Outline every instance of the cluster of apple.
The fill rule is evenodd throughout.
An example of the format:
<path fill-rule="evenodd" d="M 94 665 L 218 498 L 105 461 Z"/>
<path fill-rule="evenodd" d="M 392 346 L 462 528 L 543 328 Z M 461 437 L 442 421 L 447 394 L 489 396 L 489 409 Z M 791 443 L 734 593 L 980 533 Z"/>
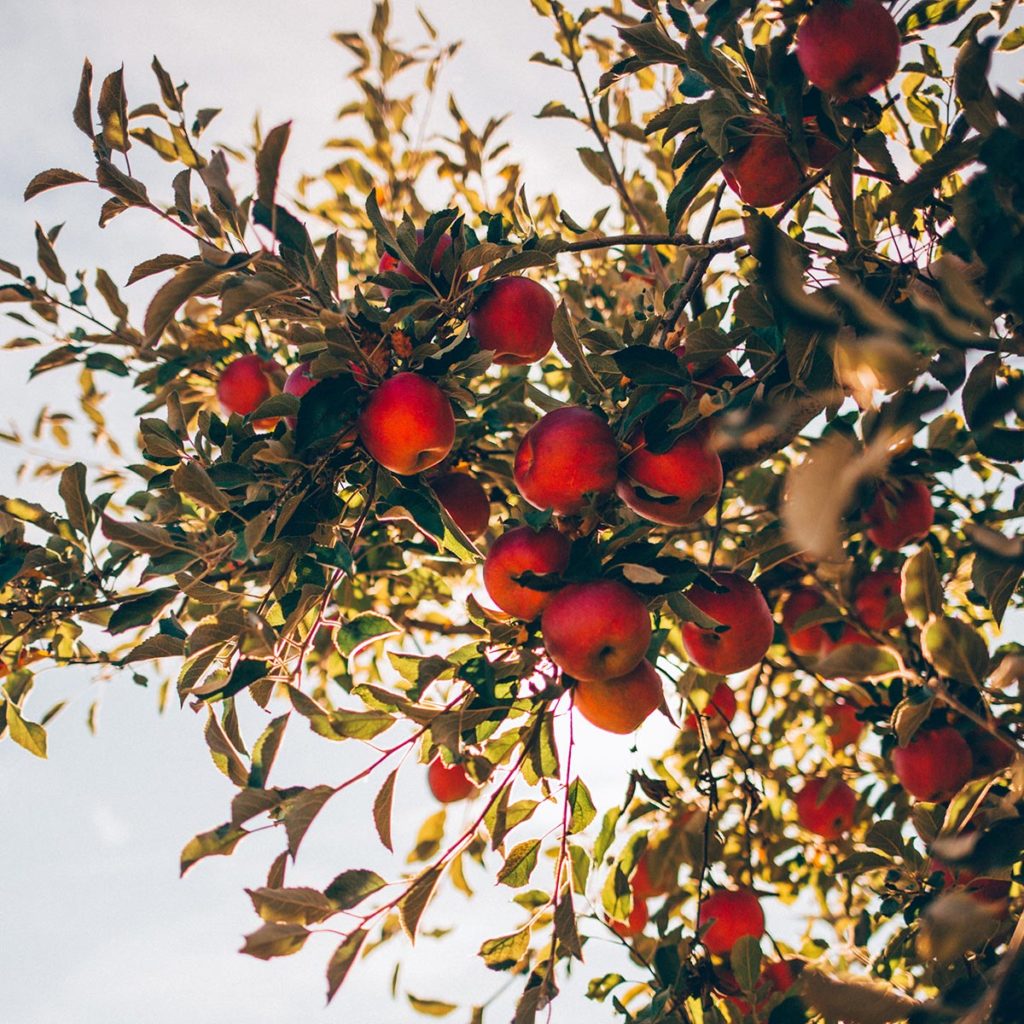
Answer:
<path fill-rule="evenodd" d="M 796 56 L 806 80 L 839 103 L 860 99 L 886 84 L 898 70 L 902 39 L 890 11 L 877 0 L 821 0 L 812 7 L 799 26 L 796 38 Z M 756 207 L 770 207 L 786 201 L 798 190 L 805 175 L 799 159 L 783 126 L 766 116 L 749 117 L 741 146 L 727 157 L 722 168 L 724 180 L 745 204 Z M 821 133 L 814 118 L 804 119 L 807 167 L 818 170 L 829 164 L 840 151 L 834 142 Z"/>

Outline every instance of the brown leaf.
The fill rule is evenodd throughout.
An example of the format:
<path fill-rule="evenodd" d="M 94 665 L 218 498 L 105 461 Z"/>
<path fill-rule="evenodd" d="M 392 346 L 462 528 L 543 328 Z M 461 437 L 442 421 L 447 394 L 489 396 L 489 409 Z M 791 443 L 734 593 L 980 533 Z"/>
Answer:
<path fill-rule="evenodd" d="M 70 184 L 89 181 L 87 177 L 76 172 L 58 168 L 53 168 L 36 174 L 25 188 L 24 197 L 26 201 L 41 193 L 50 189 Z"/>
<path fill-rule="evenodd" d="M 37 260 L 45 275 L 51 280 L 59 284 L 66 284 L 67 279 L 57 257 L 53 246 L 47 235 L 37 222 L 35 229 L 35 235 L 37 246 Z"/>
<path fill-rule="evenodd" d="M 122 152 L 127 152 L 131 145 L 128 130 L 127 102 L 124 88 L 123 67 L 109 75 L 103 80 L 97 105 L 104 140 L 110 148 Z"/>
<path fill-rule="evenodd" d="M 290 136 L 291 122 L 289 121 L 275 127 L 267 135 L 256 159 L 257 181 L 257 200 L 269 208 L 273 206 L 281 160 Z"/>
<path fill-rule="evenodd" d="M 184 267 L 169 281 L 162 286 L 154 296 L 146 312 L 144 324 L 145 341 L 148 346 L 158 339 L 183 304 L 222 273 L 223 269 L 204 262 L 192 262 Z"/>
<path fill-rule="evenodd" d="M 78 94 L 73 111 L 73 121 L 78 128 L 92 140 L 94 135 L 91 110 L 91 87 L 93 71 L 89 59 L 84 59 Z"/>

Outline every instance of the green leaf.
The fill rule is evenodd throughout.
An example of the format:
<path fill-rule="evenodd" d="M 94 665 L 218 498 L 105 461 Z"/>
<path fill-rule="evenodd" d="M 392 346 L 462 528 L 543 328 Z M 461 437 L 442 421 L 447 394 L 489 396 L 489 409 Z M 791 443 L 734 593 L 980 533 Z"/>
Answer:
<path fill-rule="evenodd" d="M 921 634 L 922 651 L 930 663 L 944 676 L 977 686 L 981 685 L 987 675 L 990 660 L 987 645 L 983 637 L 973 627 L 958 619 L 946 617 L 934 619 L 926 625 Z"/>
<path fill-rule="evenodd" d="M 27 201 L 46 190 L 71 184 L 85 182 L 90 180 L 79 173 L 58 168 L 54 168 L 36 174 L 29 183 L 24 192 L 24 199 Z"/>
<path fill-rule="evenodd" d="M 373 818 L 376 829 L 381 842 L 389 851 L 393 850 L 391 826 L 391 812 L 393 800 L 395 783 L 398 771 L 397 767 L 388 776 L 375 798 L 373 806 Z"/>
<path fill-rule="evenodd" d="M 536 865 L 541 842 L 535 839 L 518 844 L 510 851 L 497 875 L 497 882 L 515 888 L 523 886 L 527 884 Z"/>
<path fill-rule="evenodd" d="M 358 929 L 343 940 L 336 949 L 330 960 L 327 970 L 328 989 L 326 1002 L 330 1003 L 344 981 L 369 933 L 364 929 Z"/>
<path fill-rule="evenodd" d="M 744 993 L 750 995 L 754 994 L 760 979 L 762 955 L 758 938 L 751 936 L 743 936 L 734 943 L 730 953 L 730 965 L 737 982 Z"/>
<path fill-rule="evenodd" d="M 378 640 L 401 633 L 401 629 L 389 617 L 367 612 L 356 616 L 337 629 L 335 641 L 340 652 L 346 657 L 351 657 Z"/>
<path fill-rule="evenodd" d="M 339 911 L 323 893 L 316 889 L 305 887 L 292 887 L 288 888 L 261 888 L 253 890 L 246 889 L 256 911 L 268 923 L 308 925 L 321 922 L 329 918 Z"/>
<path fill-rule="evenodd" d="M 298 452 L 305 454 L 315 451 L 325 451 L 333 446 L 344 432 L 351 427 L 360 398 L 360 390 L 350 374 L 341 375 L 320 381 L 301 399 L 295 429 L 295 445 Z"/>
<path fill-rule="evenodd" d="M 915 625 L 923 626 L 931 617 L 942 614 L 944 597 L 934 556 L 930 548 L 924 546 L 913 555 L 904 565 L 902 571 L 901 597 L 908 616 Z"/>
<path fill-rule="evenodd" d="M 5 703 L 7 725 L 10 736 L 13 741 L 36 756 L 43 759 L 47 758 L 47 737 L 45 729 L 41 725 L 27 720 L 22 717 L 20 710 L 9 698 Z"/>
<path fill-rule="evenodd" d="M 486 966 L 493 970 L 500 971 L 510 970 L 525 956 L 529 948 L 530 934 L 530 929 L 526 928 L 517 932 L 486 940 L 482 944 L 478 954 L 482 959 Z"/>
<path fill-rule="evenodd" d="M 575 834 L 581 832 L 592 822 L 596 815 L 596 811 L 589 791 L 583 781 L 577 777 L 569 786 L 567 797 L 570 810 L 569 834 Z"/>
<path fill-rule="evenodd" d="M 347 910 L 357 905 L 365 899 L 385 886 L 385 880 L 374 871 L 366 869 L 351 869 L 337 875 L 324 892 L 327 899 L 340 910 Z"/>
<path fill-rule="evenodd" d="M 176 597 L 181 595 L 176 588 L 163 588 L 148 593 L 140 597 L 122 603 L 112 614 L 107 626 L 107 632 L 114 636 L 130 629 L 151 625 L 159 616 L 162 610 Z"/>
<path fill-rule="evenodd" d="M 233 826 L 229 821 L 215 829 L 198 835 L 188 842 L 182 851 L 180 859 L 180 872 L 183 876 L 188 869 L 200 860 L 210 856 L 229 856 L 239 841 L 250 833 L 243 829 Z"/>
<path fill-rule="evenodd" d="M 257 788 L 265 786 L 271 769 L 277 754 L 289 717 L 287 713 L 272 720 L 257 740 L 253 748 L 251 767 L 248 780 L 248 786 Z"/>
<path fill-rule="evenodd" d="M 246 937 L 240 952 L 264 960 L 296 954 L 303 946 L 310 933 L 305 927 L 295 924 L 274 924 L 268 923 Z"/>

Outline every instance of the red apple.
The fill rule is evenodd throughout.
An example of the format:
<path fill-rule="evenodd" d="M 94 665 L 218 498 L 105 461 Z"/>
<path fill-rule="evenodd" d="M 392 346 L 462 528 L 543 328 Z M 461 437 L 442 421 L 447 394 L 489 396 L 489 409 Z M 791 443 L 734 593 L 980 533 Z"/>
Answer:
<path fill-rule="evenodd" d="M 633 671 L 645 656 L 652 632 L 649 612 L 644 602 L 634 590 L 616 580 L 597 580 L 568 586 L 557 592 L 543 612 L 541 621 L 544 643 L 550 657 L 565 673 L 578 680 L 605 680 L 623 676 Z"/>
<path fill-rule="evenodd" d="M 801 68 L 807 80 L 824 92 L 841 100 L 858 99 L 881 87 L 893 77 L 899 67 L 901 39 L 898 27 L 889 11 L 876 0 L 819 0 L 800 24 L 796 38 L 796 53 Z"/>
<path fill-rule="evenodd" d="M 428 767 L 428 785 L 435 799 L 445 804 L 464 800 L 475 792 L 478 787 L 466 772 L 463 766 L 458 764 L 446 765 L 439 757 L 435 757 Z"/>
<path fill-rule="evenodd" d="M 871 630 L 886 631 L 900 627 L 906 622 L 906 614 L 901 601 L 901 584 L 900 573 L 893 571 L 877 571 L 868 574 L 859 581 L 855 589 L 854 604 L 862 623 Z"/>
<path fill-rule="evenodd" d="M 687 370 L 694 379 L 694 387 L 698 394 L 705 392 L 722 380 L 727 378 L 744 376 L 742 371 L 736 362 L 728 355 L 724 355 L 700 371 L 696 373 L 696 360 L 687 360 L 687 349 L 685 342 L 674 350 L 678 358 L 684 362 Z"/>
<path fill-rule="evenodd" d="M 765 119 L 757 118 L 750 122 L 748 138 L 739 149 L 728 156 L 723 164 L 722 172 L 727 184 L 740 198 L 744 204 L 756 207 L 768 207 L 777 205 L 789 199 L 800 186 L 803 176 L 786 136 L 780 127 Z"/>
<path fill-rule="evenodd" d="M 797 623 L 809 613 L 823 607 L 826 603 L 824 596 L 821 592 L 809 587 L 797 587 L 785 597 L 781 611 L 781 623 L 791 650 L 799 656 L 816 657 L 820 655 L 822 649 L 828 642 L 828 635 L 822 624 L 818 623 L 797 628 Z"/>
<path fill-rule="evenodd" d="M 879 547 L 888 550 L 898 550 L 910 542 L 920 540 L 927 536 L 934 522 L 934 508 L 928 486 L 920 478 L 881 484 L 872 503 L 864 513 L 867 537 Z"/>
<path fill-rule="evenodd" d="M 664 895 L 668 888 L 668 879 L 657 878 L 651 874 L 649 847 L 641 856 L 637 862 L 631 880 L 631 886 L 634 899 L 643 900 L 654 898 Z"/>
<path fill-rule="evenodd" d="M 549 526 L 537 532 L 524 525 L 507 531 L 493 543 L 485 559 L 483 569 L 484 582 L 490 597 L 499 608 L 508 614 L 528 621 L 534 619 L 549 605 L 556 591 L 534 589 L 518 583 L 517 578 L 528 571 L 540 576 L 562 573 L 568 565 L 571 545 L 564 535 Z"/>
<path fill-rule="evenodd" d="M 836 840 L 852 829 L 854 822 L 854 812 L 857 801 L 856 793 L 843 781 L 824 778 L 807 779 L 794 798 L 798 822 L 803 828 L 827 840 Z"/>
<path fill-rule="evenodd" d="M 773 641 L 774 625 L 770 610 L 760 590 L 744 577 L 733 572 L 719 570 L 710 574 L 714 582 L 725 589 L 721 594 L 696 584 L 685 595 L 698 609 L 728 628 L 722 632 L 704 628 L 692 622 L 684 623 L 682 629 L 683 645 L 691 661 L 705 670 L 725 675 L 750 668 L 761 660 Z"/>
<path fill-rule="evenodd" d="M 488 528 L 490 517 L 490 503 L 486 492 L 482 486 L 474 477 L 462 472 L 452 472 L 433 478 L 429 482 L 440 502 L 451 517 L 467 537 L 474 539 L 483 535 Z"/>
<path fill-rule="evenodd" d="M 774 960 L 764 964 L 759 978 L 755 995 L 758 1012 L 765 1008 L 772 996 L 778 993 L 785 994 L 794 984 L 797 977 L 793 967 L 801 962 L 797 960 L 791 961 Z M 724 993 L 743 1015 L 753 1014 L 753 1007 L 741 996 L 742 991 L 731 970 L 720 967 L 716 972 L 717 988 Z"/>
<path fill-rule="evenodd" d="M 616 490 L 623 502 L 637 514 L 653 522 L 669 525 L 685 525 L 696 522 L 715 505 L 723 486 L 723 471 L 720 457 L 707 444 L 707 430 L 699 427 L 677 439 L 666 452 L 653 453 L 646 446 L 642 430 L 630 442 L 632 451 L 624 461 Z"/>
<path fill-rule="evenodd" d="M 726 725 L 732 722 L 737 709 L 737 701 L 733 691 L 724 680 L 718 684 L 709 699 L 707 704 L 702 713 L 706 720 L 706 726 L 712 733 L 724 730 Z M 698 729 L 698 720 L 695 712 L 691 712 L 684 721 L 684 728 L 695 731 Z"/>
<path fill-rule="evenodd" d="M 698 922 L 698 930 L 711 922 L 703 937 L 703 943 L 710 953 L 717 955 L 728 955 L 736 941 L 745 936 L 751 936 L 759 940 L 765 931 L 765 918 L 757 896 L 749 890 L 719 889 L 709 895 L 701 904 Z"/>
<path fill-rule="evenodd" d="M 272 361 L 266 361 L 254 354 L 240 357 L 228 365 L 222 373 L 217 385 L 217 395 L 221 404 L 227 412 L 247 416 L 257 409 L 271 395 L 271 381 L 270 374 L 276 366 Z"/>
<path fill-rule="evenodd" d="M 846 622 L 842 628 L 839 638 L 833 641 L 831 637 L 827 638 L 820 652 L 822 658 L 826 657 L 838 648 L 854 644 L 871 647 L 880 647 L 880 643 L 872 637 L 864 633 L 851 624 Z"/>
<path fill-rule="evenodd" d="M 609 925 L 616 934 L 625 939 L 632 939 L 642 934 L 649 920 L 649 914 L 646 904 L 642 899 L 637 899 L 634 893 L 634 900 L 632 909 L 626 922 L 609 921 Z"/>
<path fill-rule="evenodd" d="M 587 494 L 608 494 L 615 488 L 618 472 L 618 450 L 614 435 L 606 421 L 594 412 L 578 406 L 568 406 L 548 413 L 526 433 L 515 455 L 514 477 L 517 488 L 528 503 L 540 509 L 551 509 L 559 515 L 570 515 L 583 510 Z"/>
<path fill-rule="evenodd" d="M 384 252 L 379 261 L 378 273 L 396 272 L 409 280 L 411 284 L 423 284 L 427 282 L 421 273 L 403 260 L 400 260 L 388 252 Z M 431 273 L 435 274 L 439 271 L 444 254 L 452 245 L 452 238 L 447 233 L 440 236 L 431 258 Z M 425 235 L 423 229 L 417 229 L 416 234 L 417 243 L 421 246 Z M 380 287 L 382 294 L 387 298 L 393 290 L 386 287 Z"/>
<path fill-rule="evenodd" d="M 930 802 L 947 799 L 957 792 L 970 778 L 973 764 L 970 748 L 961 734 L 951 726 L 919 731 L 906 746 L 896 748 L 892 753 L 893 770 L 902 787 L 916 799 Z"/>
<path fill-rule="evenodd" d="M 830 747 L 833 754 L 857 742 L 863 732 L 864 724 L 857 716 L 859 710 L 857 705 L 845 700 L 840 699 L 828 705 L 824 709 L 825 716 L 830 722 L 828 733 Z"/>
<path fill-rule="evenodd" d="M 653 665 L 644 659 L 631 671 L 620 677 L 608 679 L 580 680 L 574 691 L 574 706 L 587 721 L 599 728 L 617 734 L 633 733 L 663 702 L 662 680 Z"/>
<path fill-rule="evenodd" d="M 455 420 L 449 400 L 433 380 L 412 372 L 403 372 L 385 381 L 370 394 L 359 415 L 357 426 L 364 447 L 375 460 L 386 468 L 400 475 L 409 475 L 420 472 L 442 461 L 451 450 L 455 436 Z"/>
<path fill-rule="evenodd" d="M 293 369 L 288 376 L 283 387 L 283 393 L 295 396 L 300 399 L 312 389 L 319 381 L 310 375 L 311 362 L 303 362 Z M 288 416 L 285 420 L 293 430 L 297 423 L 297 416 Z"/>
<path fill-rule="evenodd" d="M 469 330 L 481 349 L 495 352 L 495 363 L 506 365 L 526 364 L 536 362 L 547 354 L 553 343 L 552 323 L 556 308 L 555 300 L 543 286 L 529 278 L 510 277 L 497 280 L 477 304 L 469 318 Z"/>
<path fill-rule="evenodd" d="M 932 857 L 929 862 L 930 872 L 942 872 L 944 889 L 962 888 L 980 904 L 995 915 L 1002 916 L 1008 908 L 1008 899 L 1011 888 L 1011 880 L 986 877 L 979 877 L 967 868 L 954 868 Z"/>

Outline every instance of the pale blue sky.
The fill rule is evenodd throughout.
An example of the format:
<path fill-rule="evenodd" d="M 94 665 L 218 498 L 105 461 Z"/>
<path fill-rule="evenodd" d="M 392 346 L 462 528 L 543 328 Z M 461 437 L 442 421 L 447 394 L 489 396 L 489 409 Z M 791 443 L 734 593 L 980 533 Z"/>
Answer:
<path fill-rule="evenodd" d="M 267 964 L 236 954 L 242 935 L 257 924 L 242 886 L 258 886 L 280 840 L 267 834 L 245 841 L 232 858 L 206 861 L 178 880 L 177 853 L 190 836 L 223 821 L 233 787 L 212 768 L 197 718 L 188 710 L 156 715 L 155 694 L 122 677 L 96 686 L 83 672 L 69 671 L 41 675 L 31 707 L 40 710 L 66 696 L 73 704 L 51 727 L 49 762 L 36 761 L 10 743 L 0 743 L 0 805 L 5 811 L 0 841 L 0 974 L 5 1024 L 166 1024 L 245 1020 L 249 1024 L 370 1018 L 377 1024 L 404 1024 L 416 1015 L 387 994 L 395 956 L 402 956 L 401 990 L 462 1003 L 487 998 L 503 982 L 472 957 L 482 939 L 514 928 L 520 915 L 486 873 L 470 874 L 482 897 L 470 904 L 457 895 L 444 898 L 425 920 L 428 928 L 458 923 L 459 933 L 442 944 L 422 942 L 414 953 L 398 942 L 357 967 L 331 1009 L 323 1010 L 323 969 L 332 947 L 327 939 L 313 940 L 300 955 Z M 320 144 L 334 132 L 334 113 L 347 99 L 344 51 L 330 40 L 331 31 L 363 29 L 372 7 L 368 0 L 331 4 L 310 0 L 201 0 L 127 5 L 119 0 L 10 0 L 5 6 L 0 58 L 0 94 L 4 99 L 4 160 L 0 170 L 0 256 L 28 267 L 34 262 L 33 222 L 66 223 L 58 246 L 66 268 L 103 266 L 121 283 L 139 256 L 165 250 L 184 252 L 177 232 L 131 210 L 102 232 L 95 225 L 100 196 L 88 186 L 74 186 L 23 204 L 20 194 L 33 173 L 50 166 L 89 169 L 88 144 L 69 119 L 84 55 L 92 59 L 98 78 L 124 61 L 129 100 L 134 106 L 155 93 L 149 62 L 155 52 L 177 80 L 189 80 L 188 105 L 224 107 L 209 138 L 244 144 L 255 111 L 267 127 L 289 118 L 295 123 L 282 181 L 328 165 Z M 445 79 L 473 124 L 511 110 L 506 132 L 526 170 L 529 191 L 558 190 L 570 211 L 585 214 L 610 199 L 576 162 L 571 150 L 588 139 L 568 122 L 532 118 L 547 99 L 574 100 L 571 81 L 527 61 L 534 50 L 550 48 L 546 28 L 525 0 L 425 0 L 421 5 L 445 39 L 464 38 L 464 49 Z M 378 845 L 369 819 L 372 780 L 330 807 L 311 832 L 290 882 L 323 886 L 344 867 L 373 867 L 392 877 L 402 866 Z M 344 779 L 366 763 L 363 747 L 312 740 L 301 721 L 291 723 L 274 776 L 282 784 Z M 620 799 L 629 766 L 642 763 L 628 738 L 610 737 L 580 723 L 577 764 L 602 809 Z M 4 352 L 0 388 L 0 425 L 11 419 L 26 430 L 40 404 L 60 402 L 60 377 L 25 384 L 34 354 Z M 582 1000 L 585 979 L 606 969 L 638 976 L 614 945 L 601 941 L 588 946 L 588 962 L 556 1006 L 555 1024 L 580 1018 L 598 1024 L 614 1019 L 610 1009 Z M 409 849 L 418 822 L 433 808 L 418 769 L 410 763 L 402 774 L 396 808 L 396 850 Z M 640 732 L 640 751 L 654 755 L 670 741 L 670 728 L 654 721 Z M 136 396 L 112 399 L 108 410 L 129 437 Z M 99 691 L 104 696 L 97 739 L 84 730 L 85 710 Z M 11 491 L 15 452 L 0 448 L 0 490 Z M 418 39 L 412 2 L 395 0 L 395 19 Z M 515 987 L 484 1018 L 492 1023 L 508 1019 Z M 263 726 L 262 713 L 243 707 L 248 738 Z M 124 292 L 135 307 L 144 304 L 151 282 Z M 166 166 L 153 159 L 143 177 L 166 181 Z"/>

